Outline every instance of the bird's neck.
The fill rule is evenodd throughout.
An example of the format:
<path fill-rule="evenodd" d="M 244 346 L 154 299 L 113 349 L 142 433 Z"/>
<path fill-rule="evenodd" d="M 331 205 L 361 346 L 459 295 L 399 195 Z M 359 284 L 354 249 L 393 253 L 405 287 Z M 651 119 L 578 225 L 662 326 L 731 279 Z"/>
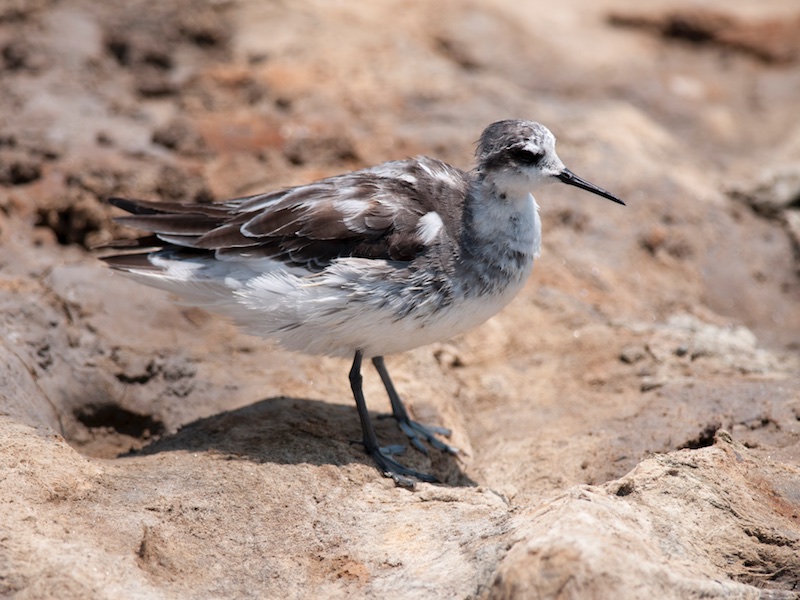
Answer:
<path fill-rule="evenodd" d="M 499 187 L 496 182 L 484 179 L 475 182 L 464 211 L 462 241 L 462 266 L 476 278 L 481 286 L 491 286 L 500 281 L 510 283 L 527 278 L 532 266 L 533 260 L 539 253 L 541 241 L 541 225 L 535 200 L 528 190 L 513 189 L 509 187 Z"/>

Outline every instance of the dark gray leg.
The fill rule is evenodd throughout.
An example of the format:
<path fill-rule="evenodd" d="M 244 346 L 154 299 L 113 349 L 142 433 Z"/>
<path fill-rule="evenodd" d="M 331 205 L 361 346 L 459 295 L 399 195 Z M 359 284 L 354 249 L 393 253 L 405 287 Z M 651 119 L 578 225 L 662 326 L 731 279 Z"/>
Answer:
<path fill-rule="evenodd" d="M 451 433 L 449 429 L 433 426 L 426 426 L 410 419 L 409 415 L 395 388 L 386 368 L 383 357 L 379 356 L 372 359 L 374 365 L 380 376 L 389 397 L 392 408 L 392 416 L 398 423 L 403 432 L 408 436 L 412 444 L 419 450 L 427 455 L 427 448 L 422 444 L 423 439 L 436 448 L 454 454 L 458 454 L 458 449 L 443 442 L 436 437 L 437 434 L 449 437 Z"/>
<path fill-rule="evenodd" d="M 399 486 L 414 487 L 414 482 L 410 477 L 426 482 L 439 482 L 435 477 L 405 467 L 382 451 L 370 419 L 363 393 L 362 385 L 361 366 L 363 355 L 359 349 L 355 354 L 349 377 L 362 429 L 363 440 L 362 442 L 367 452 L 372 458 L 385 476 L 390 476 Z"/>

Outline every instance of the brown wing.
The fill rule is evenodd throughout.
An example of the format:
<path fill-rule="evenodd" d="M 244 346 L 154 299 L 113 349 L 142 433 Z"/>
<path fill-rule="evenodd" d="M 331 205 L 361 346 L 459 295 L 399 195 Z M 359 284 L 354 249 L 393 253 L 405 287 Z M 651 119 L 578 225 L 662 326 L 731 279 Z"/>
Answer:
<path fill-rule="evenodd" d="M 132 214 L 114 219 L 119 223 L 152 233 L 138 242 L 142 246 L 213 254 L 218 257 L 267 257 L 318 272 L 339 256 L 410 261 L 424 251 L 426 245 L 418 230 L 420 217 L 444 204 L 460 206 L 467 191 L 465 174 L 432 158 L 391 162 L 366 170 L 329 178 L 307 185 L 215 204 L 161 203 L 148 201 L 111 198 L 109 202 Z M 123 249 L 127 244 L 119 243 L 110 247 Z"/>

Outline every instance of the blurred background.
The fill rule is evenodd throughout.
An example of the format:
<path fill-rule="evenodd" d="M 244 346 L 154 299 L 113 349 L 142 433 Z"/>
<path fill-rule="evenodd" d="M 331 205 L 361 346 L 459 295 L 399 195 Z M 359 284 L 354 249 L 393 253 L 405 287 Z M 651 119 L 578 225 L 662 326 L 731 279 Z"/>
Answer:
<path fill-rule="evenodd" d="M 182 0 L 1 0 L 0 5 L 0 289 L 4 391 L 0 393 L 0 412 L 14 426 L 6 432 L 6 458 L 25 452 L 42 458 L 9 494 L 33 512 L 50 510 L 41 486 L 55 491 L 93 561 L 128 557 L 148 573 L 147 586 L 132 575 L 85 575 L 97 590 L 228 590 L 267 589 L 271 577 L 293 591 L 313 582 L 332 593 L 382 581 L 379 558 L 330 563 L 336 544 L 361 544 L 383 525 L 375 519 L 357 540 L 308 530 L 309 514 L 285 508 L 329 496 L 326 522 L 345 524 L 347 515 L 366 510 L 330 490 L 373 484 L 379 476 L 350 440 L 359 437 L 343 361 L 302 357 L 274 350 L 200 310 L 174 306 L 166 295 L 113 276 L 101 266 L 92 247 L 136 233 L 113 225 L 107 196 L 211 202 L 300 183 L 393 159 L 425 153 L 470 170 L 475 142 L 486 124 L 511 117 L 541 121 L 556 134 L 560 156 L 574 172 L 626 200 L 624 208 L 562 186 L 538 192 L 544 226 L 543 254 L 527 287 L 508 309 L 480 328 L 455 340 L 388 359 L 398 386 L 420 419 L 452 427 L 463 461 L 411 453 L 404 461 L 424 471 L 433 471 L 459 493 L 477 483 L 498 492 L 506 508 L 491 507 L 496 546 L 426 591 L 433 598 L 444 588 L 461 598 L 487 584 L 511 534 L 504 511 L 525 511 L 571 486 L 614 481 L 654 454 L 710 446 L 721 428 L 762 457 L 798 467 L 800 452 L 800 7 L 795 0 L 679 1 L 585 0 L 468 1 Z M 30 563 L 84 592 L 72 576 L 66 535 L 53 525 L 36 533 L 53 548 L 42 555 L 27 524 L 15 520 L 11 592 L 39 581 Z M 250 534 L 243 531 L 253 514 L 232 513 L 193 524 L 210 542 L 193 546 L 186 536 L 189 506 L 224 507 L 231 503 L 273 510 Z M 388 407 L 377 377 L 367 376 L 367 400 L 377 413 Z M 194 458 L 193 452 L 237 458 L 223 472 Z M 93 537 L 94 530 L 123 539 L 113 551 Z M 392 424 L 383 421 L 381 435 L 401 441 Z M 721 575 L 753 584 L 746 571 Z M 147 506 L 172 515 L 155 521 Z M 415 546 L 416 561 L 434 560 Z M 209 486 L 225 494 L 208 501 Z M 307 558 L 311 545 L 324 561 Z M 375 498 L 395 491 L 378 486 Z"/>

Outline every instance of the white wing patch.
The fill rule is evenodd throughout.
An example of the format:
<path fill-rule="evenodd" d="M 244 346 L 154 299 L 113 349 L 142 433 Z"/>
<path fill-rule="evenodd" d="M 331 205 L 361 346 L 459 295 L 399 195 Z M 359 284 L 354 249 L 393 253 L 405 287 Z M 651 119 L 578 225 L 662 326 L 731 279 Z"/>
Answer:
<path fill-rule="evenodd" d="M 400 171 L 396 176 L 396 178 L 404 181 L 412 185 L 416 185 L 418 182 L 417 178 L 413 174 Z"/>
<path fill-rule="evenodd" d="M 421 238 L 423 245 L 430 245 L 437 237 L 443 226 L 443 222 L 439 214 L 434 211 L 430 211 L 421 217 L 417 226 L 417 235 Z"/>
<path fill-rule="evenodd" d="M 366 209 L 367 205 L 362 199 L 337 199 L 332 202 L 335 209 L 341 213 L 345 219 L 348 219 L 356 217 Z"/>
<path fill-rule="evenodd" d="M 430 177 L 443 183 L 448 186 L 455 186 L 459 183 L 447 169 L 442 167 L 442 165 L 434 161 L 424 159 L 422 156 L 417 165 Z"/>

